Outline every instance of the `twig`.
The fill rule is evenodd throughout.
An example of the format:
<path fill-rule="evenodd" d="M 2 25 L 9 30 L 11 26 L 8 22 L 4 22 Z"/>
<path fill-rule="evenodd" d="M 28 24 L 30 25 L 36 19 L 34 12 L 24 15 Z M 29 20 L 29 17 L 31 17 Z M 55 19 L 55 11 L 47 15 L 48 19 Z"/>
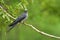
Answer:
<path fill-rule="evenodd" d="M 60 39 L 60 37 L 49 34 L 39 30 L 30 24 L 24 23 L 22 24 L 29 26 L 37 32 L 43 35 L 54 38 Z M 5 11 L 1 5 L 0 7 L 7 15 L 15 20 L 17 18 L 15 18 L 8 13 L 7 13 L 6 9 Z"/>

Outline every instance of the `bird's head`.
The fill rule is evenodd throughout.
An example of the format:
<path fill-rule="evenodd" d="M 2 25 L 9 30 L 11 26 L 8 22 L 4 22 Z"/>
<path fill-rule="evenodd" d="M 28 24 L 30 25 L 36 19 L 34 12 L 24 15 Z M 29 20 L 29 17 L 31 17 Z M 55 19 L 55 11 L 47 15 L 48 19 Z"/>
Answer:
<path fill-rule="evenodd" d="M 29 11 L 27 10 L 26 8 L 24 11 L 25 13 Z"/>

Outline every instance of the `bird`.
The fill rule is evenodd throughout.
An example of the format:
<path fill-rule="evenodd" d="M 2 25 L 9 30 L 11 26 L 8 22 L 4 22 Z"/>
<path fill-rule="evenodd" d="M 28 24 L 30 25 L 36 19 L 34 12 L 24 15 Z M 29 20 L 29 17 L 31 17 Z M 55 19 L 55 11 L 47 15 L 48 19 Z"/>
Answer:
<path fill-rule="evenodd" d="M 26 8 L 23 13 L 14 20 L 9 26 L 9 28 L 7 32 L 8 32 L 14 28 L 18 23 L 24 22 L 27 18 L 28 16 L 28 12 Z"/>

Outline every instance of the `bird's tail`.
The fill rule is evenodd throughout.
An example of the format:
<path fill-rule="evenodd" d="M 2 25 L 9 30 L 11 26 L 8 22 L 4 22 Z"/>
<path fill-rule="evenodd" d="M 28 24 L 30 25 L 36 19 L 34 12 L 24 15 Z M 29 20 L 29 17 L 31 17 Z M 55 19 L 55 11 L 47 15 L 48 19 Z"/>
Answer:
<path fill-rule="evenodd" d="M 7 29 L 7 33 L 8 32 L 14 28 L 15 26 L 14 24 L 13 26 L 9 26 Z"/>

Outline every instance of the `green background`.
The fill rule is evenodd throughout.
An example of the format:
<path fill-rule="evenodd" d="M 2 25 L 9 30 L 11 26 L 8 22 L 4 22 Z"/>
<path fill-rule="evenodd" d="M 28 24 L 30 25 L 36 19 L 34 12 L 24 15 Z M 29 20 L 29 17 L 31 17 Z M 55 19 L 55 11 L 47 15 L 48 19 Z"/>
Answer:
<path fill-rule="evenodd" d="M 28 9 L 28 14 L 29 14 L 29 16 L 28 19 L 26 20 L 26 23 L 28 23 L 32 25 L 35 27 L 40 30 L 45 32 L 49 34 L 52 34 L 57 36 L 60 36 L 60 0 L 0 0 L 0 5 L 2 5 L 3 8 L 7 11 L 8 13 L 11 14 L 13 17 L 15 17 L 15 18 L 18 17 L 23 12 L 24 8 L 22 7 L 25 6 Z M 14 20 L 8 16 L 6 15 L 6 13 L 0 8 L 0 40 L 59 40 L 59 39 L 52 38 L 40 34 L 40 33 L 37 32 L 30 27 L 20 23 L 16 25 L 16 27 L 12 29 L 14 29 L 9 32 L 9 33 L 6 33 L 6 29 L 11 22 Z M 22 6 L 22 5 L 24 5 Z M 1 4 L 2 3 L 2 4 Z"/>

